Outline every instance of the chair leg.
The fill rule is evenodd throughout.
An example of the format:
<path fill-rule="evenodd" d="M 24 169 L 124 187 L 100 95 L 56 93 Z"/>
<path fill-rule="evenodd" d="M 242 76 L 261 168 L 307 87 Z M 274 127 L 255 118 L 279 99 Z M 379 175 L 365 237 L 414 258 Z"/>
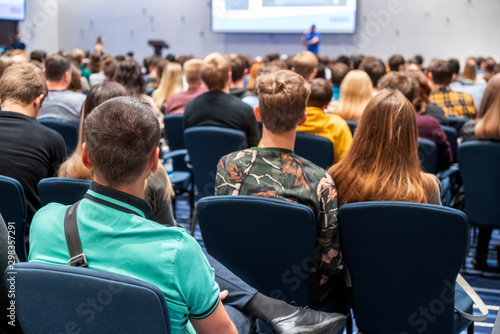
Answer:
<path fill-rule="evenodd" d="M 472 324 L 468 327 L 467 332 L 469 334 L 474 334 L 474 322 L 472 322 Z"/>
<path fill-rule="evenodd" d="M 196 235 L 195 234 L 195 231 L 197 223 L 197 212 L 196 207 L 193 211 L 192 218 L 190 222 L 190 231 L 192 236 Z"/>
<path fill-rule="evenodd" d="M 176 198 L 177 197 L 173 196 L 171 201 L 173 214 L 174 218 L 177 219 L 176 208 Z"/>
<path fill-rule="evenodd" d="M 346 326 L 346 334 L 352 334 L 353 332 L 353 321 L 352 314 L 350 311 L 349 314 L 347 316 L 346 323 L 345 328 Z"/>

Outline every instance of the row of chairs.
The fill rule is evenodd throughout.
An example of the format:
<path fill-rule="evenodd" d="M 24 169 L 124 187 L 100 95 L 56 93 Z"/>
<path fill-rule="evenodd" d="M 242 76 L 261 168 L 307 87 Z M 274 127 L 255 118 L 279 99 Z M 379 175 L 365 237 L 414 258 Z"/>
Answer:
<path fill-rule="evenodd" d="M 455 282 L 466 253 L 468 234 L 468 223 L 466 215 L 457 210 L 433 205 L 395 202 L 369 202 L 344 205 L 340 208 L 339 221 L 343 254 L 352 278 L 352 307 L 358 329 L 363 332 L 376 334 L 409 332 L 436 333 L 459 333 L 472 324 L 454 313 L 454 306 L 460 304 L 462 310 L 472 313 L 472 301 L 459 291 L 455 291 Z M 310 267 L 316 236 L 316 223 L 314 213 L 307 206 L 278 200 L 248 196 L 212 196 L 198 201 L 198 212 L 203 236 L 208 252 L 236 274 L 263 293 L 302 306 L 312 306 L 304 275 Z M 24 333 L 63 331 L 70 320 L 76 322 L 71 326 L 90 332 L 141 332 L 169 333 L 168 309 L 162 294 L 155 286 L 145 282 L 115 274 L 86 269 L 36 263 L 21 263 L 16 266 L 16 297 L 18 318 Z M 104 306 L 100 313 L 93 312 L 92 321 L 87 322 L 81 315 L 89 299 L 98 301 Z M 428 321 L 423 332 L 418 312 L 423 306 L 435 311 L 432 321 Z M 136 322 L 138 317 L 146 321 Z"/>

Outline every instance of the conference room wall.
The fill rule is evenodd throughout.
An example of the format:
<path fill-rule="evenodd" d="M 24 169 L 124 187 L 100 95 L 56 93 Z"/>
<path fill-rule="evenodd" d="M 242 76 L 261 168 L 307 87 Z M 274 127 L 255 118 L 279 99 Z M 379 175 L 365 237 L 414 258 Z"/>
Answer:
<path fill-rule="evenodd" d="M 191 54 L 202 56 L 214 51 L 246 54 L 256 56 L 278 51 L 287 54 L 294 54 L 304 49 L 300 43 L 300 34 L 253 34 L 214 33 L 210 31 L 210 1 L 198 0 L 88 0 L 84 1 L 64 0 L 29 0 L 27 4 L 27 20 L 19 25 L 30 49 L 42 48 L 51 53 L 61 49 L 70 50 L 74 48 L 92 49 L 98 35 L 105 36 L 105 51 L 114 54 L 123 54 L 130 50 L 135 50 L 137 60 L 152 54 L 152 48 L 145 42 L 150 39 L 163 39 L 170 44 L 170 52 L 176 54 Z M 418 1 L 400 0 L 358 0 L 357 31 L 354 35 L 323 35 L 320 53 L 333 57 L 342 54 L 356 54 L 375 55 L 385 59 L 396 52 L 402 53 L 407 58 L 422 53 L 428 62 L 432 56 L 446 57 L 456 56 L 463 61 L 470 54 L 490 55 L 500 60 L 500 46 L 495 32 L 500 31 L 500 0 L 422 0 Z"/>

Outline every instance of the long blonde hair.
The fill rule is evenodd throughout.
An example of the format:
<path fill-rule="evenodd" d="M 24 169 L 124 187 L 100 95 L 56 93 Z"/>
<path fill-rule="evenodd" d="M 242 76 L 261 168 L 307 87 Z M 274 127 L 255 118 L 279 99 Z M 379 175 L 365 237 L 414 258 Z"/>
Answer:
<path fill-rule="evenodd" d="M 418 153 L 417 127 L 414 106 L 398 91 L 384 89 L 369 102 L 358 125 L 352 144 L 345 158 L 330 168 L 329 172 L 335 183 L 338 193 L 338 201 L 339 205 L 355 202 L 368 201 L 402 201 L 428 203 L 435 196 L 437 189 L 437 179 L 434 175 L 425 173 L 421 171 Z"/>
<path fill-rule="evenodd" d="M 172 94 L 183 91 L 183 77 L 182 66 L 178 63 L 172 62 L 167 64 L 163 71 L 160 83 L 157 89 L 153 93 L 153 98 L 156 105 L 161 109 L 162 105 L 167 102 Z"/>
<path fill-rule="evenodd" d="M 333 112 L 346 120 L 359 121 L 364 109 L 368 103 L 372 96 L 373 90 L 373 85 L 370 78 L 366 72 L 359 70 L 354 70 L 349 72 L 341 83 L 340 92 L 340 98 Z"/>
<path fill-rule="evenodd" d="M 471 58 L 470 58 L 466 61 L 462 75 L 462 78 L 471 80 L 475 83 L 476 82 L 477 74 L 477 64 L 475 60 Z"/>
<path fill-rule="evenodd" d="M 500 74 L 496 74 L 488 81 L 488 85 L 484 93 L 478 113 L 479 119 L 475 129 L 475 134 L 478 139 L 483 140 L 500 140 Z"/>

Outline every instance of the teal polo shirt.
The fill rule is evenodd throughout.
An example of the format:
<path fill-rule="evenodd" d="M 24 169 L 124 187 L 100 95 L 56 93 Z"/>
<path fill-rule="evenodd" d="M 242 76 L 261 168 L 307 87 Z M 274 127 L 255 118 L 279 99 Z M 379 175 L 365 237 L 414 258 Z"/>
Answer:
<path fill-rule="evenodd" d="M 198 243 L 183 229 L 175 227 L 165 227 L 147 219 L 152 209 L 146 201 L 131 195 L 93 182 L 85 197 L 80 203 L 77 213 L 77 222 L 83 250 L 87 258 L 89 268 L 111 272 L 136 278 L 154 284 L 164 293 L 170 314 L 172 333 L 195 333 L 188 317 L 202 319 L 209 316 L 219 304 L 219 288 L 214 278 L 214 271 L 210 266 Z M 69 255 L 64 232 L 64 216 L 68 206 L 52 203 L 38 210 L 32 221 L 30 232 L 30 246 L 29 261 L 68 265 Z"/>

